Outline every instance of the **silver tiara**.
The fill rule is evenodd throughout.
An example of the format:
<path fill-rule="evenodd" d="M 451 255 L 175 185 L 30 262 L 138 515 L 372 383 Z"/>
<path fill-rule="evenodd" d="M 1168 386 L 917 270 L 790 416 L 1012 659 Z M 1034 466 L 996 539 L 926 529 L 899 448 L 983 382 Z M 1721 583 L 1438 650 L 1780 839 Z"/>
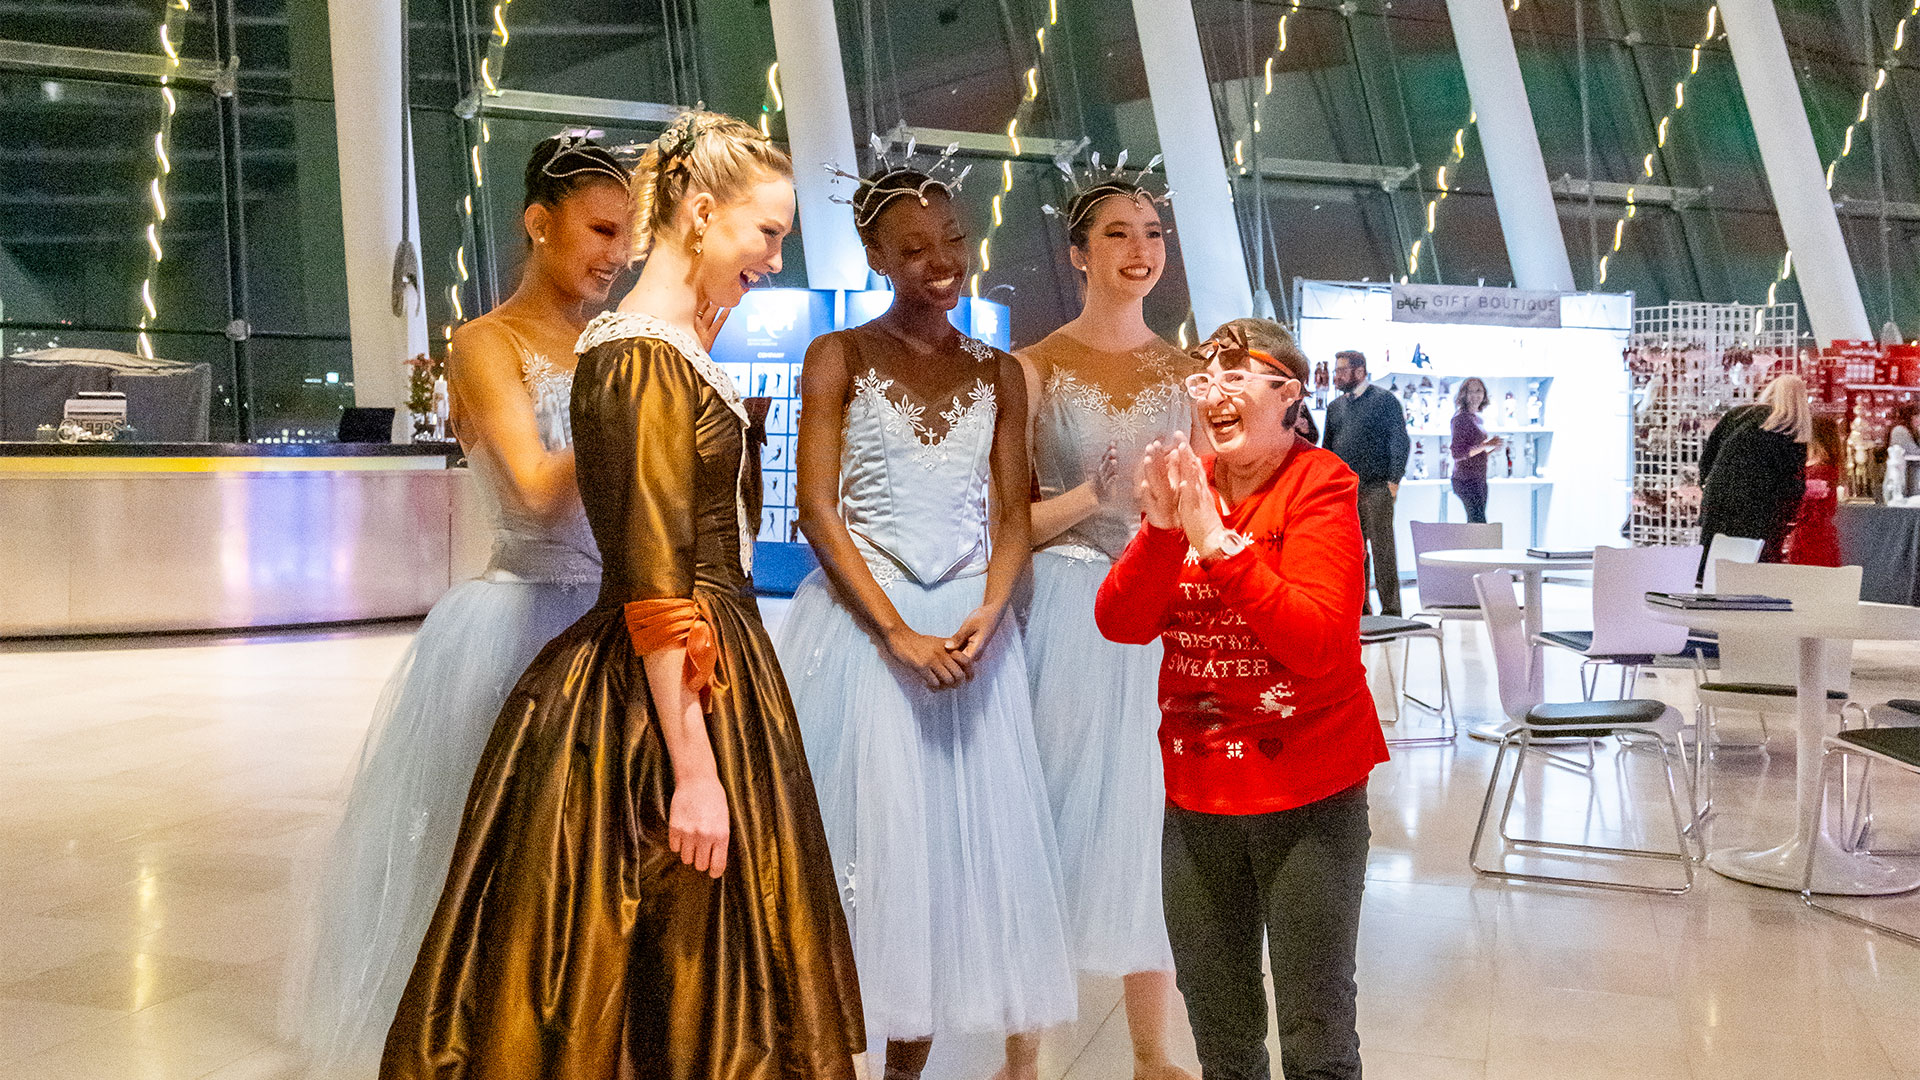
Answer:
<path fill-rule="evenodd" d="M 916 167 L 914 160 L 918 149 L 916 137 L 908 136 L 905 141 L 904 152 L 896 156 L 893 151 L 900 143 L 898 133 L 883 138 L 880 134 L 871 134 L 869 143 L 873 164 L 871 177 L 861 177 L 829 162 L 825 167 L 831 174 L 855 182 L 856 190 L 852 197 L 831 196 L 832 200 L 856 208 L 856 228 L 864 229 L 872 223 L 883 209 L 899 196 L 915 196 L 923 206 L 928 204 L 928 193 L 937 188 L 952 196 L 957 195 L 973 166 L 969 165 L 956 171 L 951 159 L 961 147 L 957 142 L 949 145 L 926 167 Z M 905 173 L 921 173 L 927 178 L 916 186 L 881 189 L 881 185 L 893 178 Z M 863 199 L 862 194 L 869 191 L 876 193 Z"/>
<path fill-rule="evenodd" d="M 1093 152 L 1085 166 L 1076 166 L 1075 159 L 1090 145 L 1090 139 L 1083 136 L 1080 140 L 1054 158 L 1055 165 L 1065 179 L 1068 191 L 1067 209 L 1062 210 L 1050 205 L 1041 206 L 1044 213 L 1062 219 L 1070 230 L 1077 227 L 1098 203 L 1108 196 L 1124 196 L 1160 205 L 1170 204 L 1172 192 L 1165 190 L 1154 192 L 1144 186 L 1164 158 L 1157 154 L 1144 166 L 1129 176 L 1127 170 L 1129 151 L 1122 149 L 1110 169 L 1104 167 L 1100 153 Z"/>
<path fill-rule="evenodd" d="M 592 141 L 591 132 L 576 128 L 562 132 L 557 136 L 558 144 L 554 152 L 540 169 L 543 174 L 556 180 L 587 173 L 597 173 L 617 180 L 624 185 L 629 184 L 629 174 L 620 167 L 611 150 Z"/>

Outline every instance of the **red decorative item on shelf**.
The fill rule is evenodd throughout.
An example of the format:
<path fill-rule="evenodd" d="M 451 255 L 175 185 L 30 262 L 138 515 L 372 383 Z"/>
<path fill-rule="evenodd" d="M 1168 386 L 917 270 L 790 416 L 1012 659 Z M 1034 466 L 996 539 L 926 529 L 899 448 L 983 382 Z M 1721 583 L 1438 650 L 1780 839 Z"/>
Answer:
<path fill-rule="evenodd" d="M 1905 386 L 1920 386 L 1920 346 L 1903 344 L 1897 344 L 1886 347 L 1887 362 L 1891 369 L 1889 383 Z"/>

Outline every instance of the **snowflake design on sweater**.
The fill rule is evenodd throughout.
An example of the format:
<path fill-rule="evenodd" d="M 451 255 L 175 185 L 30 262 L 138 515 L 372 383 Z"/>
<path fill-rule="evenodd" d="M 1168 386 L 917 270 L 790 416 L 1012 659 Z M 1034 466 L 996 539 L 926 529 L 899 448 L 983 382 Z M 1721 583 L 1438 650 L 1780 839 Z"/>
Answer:
<path fill-rule="evenodd" d="M 1276 683 L 1262 694 L 1259 708 L 1261 712 L 1278 714 L 1282 718 L 1288 718 L 1296 711 L 1296 707 L 1284 700 L 1294 696 L 1294 692 L 1286 683 Z"/>
<path fill-rule="evenodd" d="M 1184 755 L 1184 739 L 1178 738 L 1172 739 L 1172 747 L 1174 755 Z"/>
<path fill-rule="evenodd" d="M 1244 742 L 1240 741 L 1230 741 L 1225 744 L 1226 756 L 1230 759 L 1240 759 L 1244 758 Z"/>

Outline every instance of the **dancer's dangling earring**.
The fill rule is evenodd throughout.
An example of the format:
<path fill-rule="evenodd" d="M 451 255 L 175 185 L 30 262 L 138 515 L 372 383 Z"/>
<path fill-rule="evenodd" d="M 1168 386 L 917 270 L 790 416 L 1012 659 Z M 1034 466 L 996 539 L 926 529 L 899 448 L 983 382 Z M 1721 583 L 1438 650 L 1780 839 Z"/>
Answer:
<path fill-rule="evenodd" d="M 707 227 L 704 223 L 696 227 L 692 252 L 695 255 L 700 255 L 703 250 L 704 235 Z"/>

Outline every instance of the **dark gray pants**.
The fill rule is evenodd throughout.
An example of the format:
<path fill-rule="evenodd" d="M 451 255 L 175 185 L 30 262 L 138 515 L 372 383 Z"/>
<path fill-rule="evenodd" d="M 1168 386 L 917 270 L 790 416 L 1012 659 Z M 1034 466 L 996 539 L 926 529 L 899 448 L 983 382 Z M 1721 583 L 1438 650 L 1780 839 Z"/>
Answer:
<path fill-rule="evenodd" d="M 1372 577 L 1379 596 L 1379 615 L 1401 616 L 1396 544 L 1394 528 L 1395 497 L 1386 481 L 1361 482 L 1358 489 L 1358 510 L 1363 543 L 1368 550 L 1368 568 L 1363 571 L 1363 612 L 1372 612 L 1366 593 L 1366 577 Z"/>
<path fill-rule="evenodd" d="M 1262 933 L 1269 947 L 1284 1075 L 1288 1080 L 1356 1080 L 1362 1075 L 1356 1020 L 1355 955 L 1370 832 L 1365 784 L 1300 808 L 1259 815 L 1216 815 L 1167 807 L 1163 840 L 1164 903 L 1179 988 L 1185 997 L 1204 1080 L 1271 1080 L 1266 1044 L 1267 1014 L 1261 967 Z"/>

